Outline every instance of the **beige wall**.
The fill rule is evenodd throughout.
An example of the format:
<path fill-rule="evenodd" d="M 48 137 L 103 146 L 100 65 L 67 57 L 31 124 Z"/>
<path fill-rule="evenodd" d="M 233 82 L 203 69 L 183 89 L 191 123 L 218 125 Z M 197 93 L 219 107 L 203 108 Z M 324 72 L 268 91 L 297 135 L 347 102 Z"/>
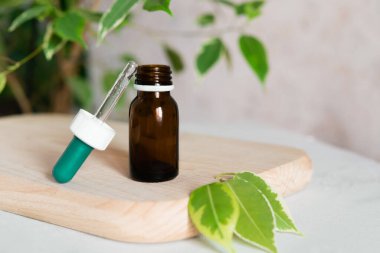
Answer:
<path fill-rule="evenodd" d="M 174 77 L 176 86 L 174 94 L 180 106 L 182 121 L 199 122 L 209 121 L 226 124 L 233 120 L 238 122 L 253 121 L 264 122 L 314 136 L 318 138 L 380 160 L 380 0 L 359 1 L 349 0 L 318 1 L 314 0 L 275 0 L 268 3 L 261 18 L 245 29 L 247 33 L 257 35 L 266 45 L 269 52 L 271 70 L 268 77 L 266 90 L 261 89 L 256 79 L 240 56 L 236 43 L 236 34 L 230 33 L 222 36 L 231 50 L 233 58 L 233 68 L 230 72 L 222 61 L 203 80 L 197 77 L 194 70 L 194 58 L 201 42 L 205 39 L 201 37 L 155 36 L 148 36 L 140 29 L 130 29 L 112 36 L 101 46 L 92 50 L 93 80 L 98 81 L 103 70 L 119 66 L 117 59 L 120 54 L 127 51 L 133 52 L 139 59 L 141 63 L 167 63 L 158 42 L 167 40 L 185 55 L 187 71 Z M 215 10 L 205 1 L 184 1 L 174 0 L 172 4 L 175 16 L 171 18 L 163 13 L 141 13 L 137 18 L 137 23 L 151 27 L 155 24 L 160 24 L 164 30 L 195 30 L 194 20 L 197 14 L 205 10 Z M 231 24 L 240 24 L 242 20 L 234 20 L 232 16 L 222 11 L 223 20 L 221 27 Z M 126 118 L 128 110 L 124 110 L 118 117 Z"/>

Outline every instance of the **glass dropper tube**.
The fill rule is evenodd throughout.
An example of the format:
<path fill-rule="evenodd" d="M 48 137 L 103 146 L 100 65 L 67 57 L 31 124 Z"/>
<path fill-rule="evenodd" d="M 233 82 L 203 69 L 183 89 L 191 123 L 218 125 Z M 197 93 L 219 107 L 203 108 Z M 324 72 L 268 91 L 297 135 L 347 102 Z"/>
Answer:
<path fill-rule="evenodd" d="M 135 72 L 137 68 L 137 64 L 130 60 L 119 75 L 113 86 L 105 98 L 95 114 L 95 117 L 104 122 L 108 118 L 116 104 L 119 99 L 123 93 L 129 82 Z"/>

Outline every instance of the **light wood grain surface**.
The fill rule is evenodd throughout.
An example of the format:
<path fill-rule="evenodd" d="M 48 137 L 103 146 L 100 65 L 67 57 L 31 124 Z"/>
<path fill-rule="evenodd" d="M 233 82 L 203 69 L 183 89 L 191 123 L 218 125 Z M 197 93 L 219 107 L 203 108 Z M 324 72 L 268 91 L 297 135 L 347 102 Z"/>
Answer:
<path fill-rule="evenodd" d="M 188 217 L 187 204 L 189 193 L 200 185 L 212 182 L 215 175 L 225 172 L 244 171 L 252 171 L 258 173 L 277 191 L 284 196 L 299 191 L 309 182 L 312 172 L 310 159 L 302 150 L 280 146 L 192 134 L 180 134 L 180 175 L 174 180 L 162 183 L 142 183 L 133 181 L 128 178 L 128 125 L 120 122 L 110 122 L 118 133 L 109 148 L 105 152 L 94 151 L 73 180 L 69 184 L 59 185 L 51 178 L 51 168 L 73 136 L 68 129 L 72 117 L 59 115 L 30 115 L 9 117 L 0 119 L 0 209 L 6 211 L 88 233 L 111 239 L 129 242 L 163 242 L 189 238 L 197 234 Z"/>

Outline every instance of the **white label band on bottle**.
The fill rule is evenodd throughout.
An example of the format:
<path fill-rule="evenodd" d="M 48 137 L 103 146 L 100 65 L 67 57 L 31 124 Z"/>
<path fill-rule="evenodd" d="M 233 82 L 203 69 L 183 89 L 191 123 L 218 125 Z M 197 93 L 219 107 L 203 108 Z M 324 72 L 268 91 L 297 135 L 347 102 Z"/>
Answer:
<path fill-rule="evenodd" d="M 154 92 L 165 92 L 170 91 L 174 89 L 174 85 L 144 85 L 134 84 L 134 88 L 139 91 Z"/>

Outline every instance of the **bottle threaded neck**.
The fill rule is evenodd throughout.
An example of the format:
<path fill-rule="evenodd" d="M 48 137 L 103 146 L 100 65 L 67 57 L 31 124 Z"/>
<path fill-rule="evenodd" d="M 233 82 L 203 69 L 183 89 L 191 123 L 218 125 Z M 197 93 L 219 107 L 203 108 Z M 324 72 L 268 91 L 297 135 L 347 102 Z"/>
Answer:
<path fill-rule="evenodd" d="M 142 65 L 138 66 L 136 74 L 135 84 L 142 85 L 164 86 L 168 86 L 172 85 L 172 79 L 171 74 L 172 72 L 169 66 L 165 65 L 153 64 L 149 65 Z"/>

